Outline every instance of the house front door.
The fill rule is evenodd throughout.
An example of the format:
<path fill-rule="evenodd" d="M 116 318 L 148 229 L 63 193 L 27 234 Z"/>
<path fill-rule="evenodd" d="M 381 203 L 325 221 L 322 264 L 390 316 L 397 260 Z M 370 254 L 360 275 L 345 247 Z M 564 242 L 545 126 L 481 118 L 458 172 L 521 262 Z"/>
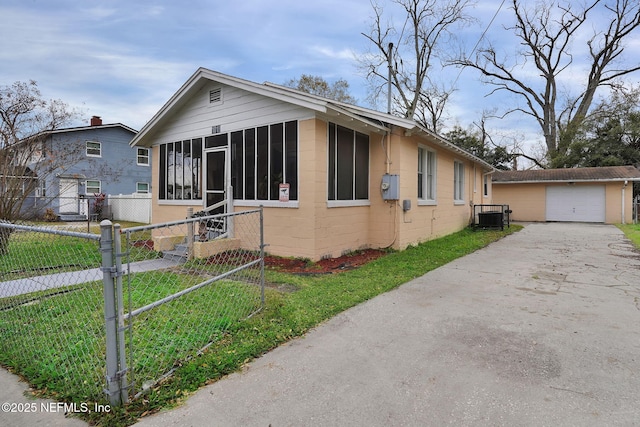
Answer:
<path fill-rule="evenodd" d="M 59 214 L 77 214 L 79 205 L 78 188 L 78 181 L 75 179 L 60 179 L 59 184 Z"/>
<path fill-rule="evenodd" d="M 220 214 L 226 212 L 227 205 L 226 201 L 228 196 L 227 194 L 227 150 L 226 149 L 219 149 L 206 152 L 206 178 L 205 201 L 205 208 L 209 208 L 215 205 L 220 205 L 208 212 L 211 214 Z"/>

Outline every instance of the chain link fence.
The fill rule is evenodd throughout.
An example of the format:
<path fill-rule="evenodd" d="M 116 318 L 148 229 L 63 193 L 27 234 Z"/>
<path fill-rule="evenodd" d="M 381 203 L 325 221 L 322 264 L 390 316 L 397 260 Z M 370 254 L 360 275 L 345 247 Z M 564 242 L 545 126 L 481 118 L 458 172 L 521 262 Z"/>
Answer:
<path fill-rule="evenodd" d="M 220 215 L 200 215 L 176 222 L 123 229 L 105 221 L 90 234 L 57 227 L 36 227 L 0 222 L 0 363 L 20 374 L 36 387 L 61 400 L 69 402 L 103 402 L 106 395 L 110 404 L 119 404 L 139 395 L 172 372 L 184 362 L 207 350 L 210 344 L 230 333 L 243 321 L 260 310 L 264 303 L 264 249 L 262 229 L 262 209 L 245 212 Z"/>
<path fill-rule="evenodd" d="M 105 338 L 103 306 L 103 292 L 99 235 L 77 232 L 59 227 L 28 227 L 0 222 L 0 363 L 23 375 L 37 388 L 50 390 L 60 399 L 81 402 L 104 400 L 103 390 L 105 374 L 104 359 Z"/>
<path fill-rule="evenodd" d="M 240 213 L 193 217 L 184 221 L 159 225 L 145 226 L 122 230 L 121 234 L 126 251 L 125 264 L 126 281 L 123 285 L 128 348 L 129 383 L 132 394 L 138 395 L 172 372 L 184 361 L 207 349 L 210 344 L 222 338 L 242 321 L 259 311 L 264 303 L 263 248 L 261 229 L 261 210 Z"/>

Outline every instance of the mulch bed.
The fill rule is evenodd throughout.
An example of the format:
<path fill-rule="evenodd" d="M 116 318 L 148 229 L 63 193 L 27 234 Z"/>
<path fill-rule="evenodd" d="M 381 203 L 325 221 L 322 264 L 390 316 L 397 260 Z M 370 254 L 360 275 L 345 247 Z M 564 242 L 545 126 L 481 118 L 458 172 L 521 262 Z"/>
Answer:
<path fill-rule="evenodd" d="M 378 258 L 386 254 L 386 251 L 375 249 L 366 249 L 347 254 L 336 258 L 323 259 L 317 262 L 311 262 L 306 260 L 293 258 L 286 258 L 271 256 L 265 256 L 265 267 L 279 271 L 296 274 L 331 274 L 354 269 Z"/>

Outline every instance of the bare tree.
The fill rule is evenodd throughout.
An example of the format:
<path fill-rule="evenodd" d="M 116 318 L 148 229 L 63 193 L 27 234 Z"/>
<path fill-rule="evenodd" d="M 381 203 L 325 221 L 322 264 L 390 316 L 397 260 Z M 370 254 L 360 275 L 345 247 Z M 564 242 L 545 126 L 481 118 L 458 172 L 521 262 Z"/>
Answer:
<path fill-rule="evenodd" d="M 492 45 L 480 49 L 474 58 L 463 58 L 455 63 L 473 68 L 481 72 L 487 83 L 494 86 L 492 93 L 503 91 L 513 94 L 522 102 L 521 106 L 505 111 L 504 116 L 518 111 L 532 117 L 539 125 L 545 140 L 548 161 L 552 167 L 562 166 L 562 158 L 590 110 L 595 94 L 600 87 L 615 85 L 618 79 L 640 69 L 637 61 L 631 65 L 622 68 L 619 61 L 624 51 L 624 43 L 640 25 L 640 3 L 636 0 L 614 0 L 608 1 L 594 0 L 578 9 L 575 2 L 540 1 L 533 10 L 527 10 L 525 1 L 511 0 L 516 24 L 506 30 L 512 31 L 519 40 L 521 50 L 515 58 L 504 59 Z M 583 75 L 576 73 L 572 67 L 575 57 L 572 51 L 573 45 L 579 41 L 580 32 L 588 23 L 594 27 L 593 33 L 586 42 L 588 52 L 589 70 Z M 580 93 L 563 96 L 559 88 L 559 77 L 571 71 L 571 80 L 582 83 Z M 533 73 L 524 65 L 533 64 L 537 72 Z M 602 29 L 596 29 L 603 18 L 606 22 Z M 597 19 L 588 19 L 597 12 Z"/>
<path fill-rule="evenodd" d="M 71 147 L 63 152 L 48 152 L 45 142 L 49 131 L 57 129 L 69 123 L 76 117 L 76 113 L 60 100 L 44 101 L 35 81 L 17 82 L 10 86 L 0 87 L 0 190 L 2 194 L 0 201 L 0 220 L 12 221 L 19 218 L 24 203 L 35 191 L 48 174 L 70 165 L 73 152 Z"/>
<path fill-rule="evenodd" d="M 372 100 L 378 100 L 390 84 L 395 91 L 391 107 L 388 112 L 415 119 L 430 130 L 438 132 L 447 101 L 454 88 L 453 80 L 447 83 L 435 81 L 432 76 L 439 74 L 432 69 L 435 65 L 440 69 L 446 62 L 445 53 L 455 40 L 454 31 L 472 21 L 466 12 L 467 8 L 474 3 L 470 0 L 392 0 L 392 4 L 397 5 L 404 15 L 404 25 L 400 29 L 396 24 L 386 21 L 384 8 L 376 3 L 372 3 L 374 15 L 370 32 L 363 35 L 373 44 L 371 53 L 362 57 L 360 61 L 370 83 Z"/>

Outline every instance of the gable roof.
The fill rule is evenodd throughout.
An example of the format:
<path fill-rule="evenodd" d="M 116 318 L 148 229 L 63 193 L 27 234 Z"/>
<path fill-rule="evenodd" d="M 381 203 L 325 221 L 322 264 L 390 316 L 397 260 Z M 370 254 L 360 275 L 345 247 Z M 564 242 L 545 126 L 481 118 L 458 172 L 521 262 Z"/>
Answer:
<path fill-rule="evenodd" d="M 55 134 L 72 132 L 89 130 L 104 129 L 119 127 L 136 135 L 137 131 L 130 127 L 120 123 L 114 123 L 112 124 L 107 124 L 91 126 L 86 126 L 66 128 L 57 129 L 49 131 L 45 131 L 44 133 L 49 134 Z"/>
<path fill-rule="evenodd" d="M 492 180 L 493 184 L 525 183 L 564 182 L 582 182 L 605 181 L 640 181 L 640 170 L 633 166 L 613 166 L 609 167 L 597 167 L 575 168 L 551 169 L 516 171 L 497 171 L 492 176 Z"/>
<path fill-rule="evenodd" d="M 175 111 L 188 102 L 190 95 L 201 88 L 203 81 L 213 81 L 275 99 L 330 116 L 345 116 L 362 124 L 378 132 L 388 132 L 391 126 L 402 127 L 407 135 L 414 133 L 428 138 L 433 142 L 449 151 L 453 151 L 466 158 L 480 164 L 488 170 L 494 170 L 493 166 L 464 150 L 456 146 L 442 137 L 418 125 L 415 121 L 325 98 L 287 87 L 267 82 L 260 84 L 200 67 L 178 90 L 142 128 L 130 142 L 130 146 L 150 146 L 148 139 L 152 137 L 155 127 Z"/>

